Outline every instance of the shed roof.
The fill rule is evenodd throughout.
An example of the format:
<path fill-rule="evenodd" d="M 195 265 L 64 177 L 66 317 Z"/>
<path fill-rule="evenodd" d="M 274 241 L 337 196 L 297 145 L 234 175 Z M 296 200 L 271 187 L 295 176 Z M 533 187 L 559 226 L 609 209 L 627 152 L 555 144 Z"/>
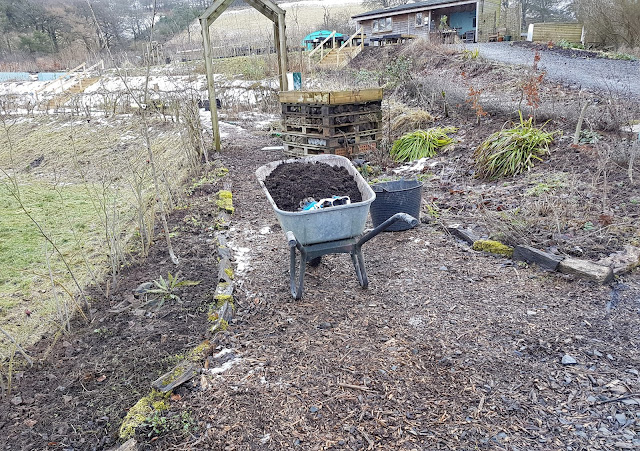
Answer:
<path fill-rule="evenodd" d="M 426 0 L 426 1 L 411 3 L 370 11 L 353 16 L 351 18 L 357 19 L 382 14 L 389 14 L 393 15 L 404 11 L 418 9 L 427 9 L 430 7 L 443 6 L 449 4 L 476 3 L 478 0 L 469 1 L 453 0 Z"/>
<path fill-rule="evenodd" d="M 303 40 L 303 42 L 309 41 L 313 41 L 315 39 L 321 38 L 325 38 L 330 35 L 333 31 L 325 30 L 318 30 L 307 35 Z M 339 33 L 336 32 L 335 36 L 338 38 L 343 37 L 343 34 Z"/>

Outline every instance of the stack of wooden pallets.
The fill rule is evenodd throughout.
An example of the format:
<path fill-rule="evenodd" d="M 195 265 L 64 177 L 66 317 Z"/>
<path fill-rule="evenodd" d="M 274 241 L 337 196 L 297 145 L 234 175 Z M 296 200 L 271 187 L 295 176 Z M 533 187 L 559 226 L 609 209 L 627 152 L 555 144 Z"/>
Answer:
<path fill-rule="evenodd" d="M 280 100 L 282 107 L 282 136 L 286 155 L 293 157 L 325 153 L 347 156 L 366 153 L 377 148 L 381 135 L 381 125 L 382 115 L 381 111 L 382 89 L 366 89 L 368 90 L 331 92 L 289 91 L 280 93 Z"/>

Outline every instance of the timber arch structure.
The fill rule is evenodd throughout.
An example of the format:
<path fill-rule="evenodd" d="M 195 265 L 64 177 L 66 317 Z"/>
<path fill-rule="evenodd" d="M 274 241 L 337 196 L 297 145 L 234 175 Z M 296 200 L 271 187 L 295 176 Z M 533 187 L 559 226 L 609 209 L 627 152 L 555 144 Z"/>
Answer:
<path fill-rule="evenodd" d="M 229 7 L 233 0 L 215 0 L 211 6 L 201 15 L 199 19 L 202 30 L 205 66 L 213 132 L 214 136 L 214 147 L 216 151 L 220 151 L 220 140 L 213 71 L 210 32 L 210 27 L 217 18 Z M 285 11 L 269 0 L 245 0 L 247 3 L 273 22 L 274 26 L 274 39 L 278 61 L 280 91 L 286 91 L 288 87 L 286 74 L 288 65 L 287 58 Z"/>

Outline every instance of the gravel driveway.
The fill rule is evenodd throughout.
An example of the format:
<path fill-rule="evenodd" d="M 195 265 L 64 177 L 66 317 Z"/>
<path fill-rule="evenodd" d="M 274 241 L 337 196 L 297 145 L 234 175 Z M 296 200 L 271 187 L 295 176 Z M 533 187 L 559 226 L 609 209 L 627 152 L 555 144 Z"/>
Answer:
<path fill-rule="evenodd" d="M 570 57 L 553 52 L 544 51 L 540 52 L 541 58 L 538 66 L 547 72 L 547 78 L 577 89 L 584 89 L 601 92 L 614 92 L 625 97 L 632 97 L 640 101 L 640 61 L 627 61 L 598 58 L 578 58 Z M 513 65 L 526 65 L 530 67 L 533 63 L 535 50 L 511 45 L 505 42 L 499 43 L 482 43 L 461 45 L 470 50 L 478 48 L 481 57 Z"/>

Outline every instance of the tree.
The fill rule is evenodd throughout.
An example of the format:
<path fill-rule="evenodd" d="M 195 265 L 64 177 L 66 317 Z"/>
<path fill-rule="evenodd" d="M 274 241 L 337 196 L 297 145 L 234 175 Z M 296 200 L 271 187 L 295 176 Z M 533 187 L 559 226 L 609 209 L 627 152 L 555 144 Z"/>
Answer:
<path fill-rule="evenodd" d="M 409 3 L 409 0 L 363 0 L 363 6 L 370 9 L 374 9 L 391 7 L 405 4 Z"/>
<path fill-rule="evenodd" d="M 603 45 L 608 45 L 634 47 L 640 46 L 640 1 L 636 0 L 574 0 L 571 6 L 579 21 L 583 23 L 589 39 Z"/>
<path fill-rule="evenodd" d="M 522 22 L 525 27 L 532 23 L 567 20 L 571 17 L 570 10 L 566 8 L 566 1 L 562 0 L 521 0 L 522 10 Z"/>

